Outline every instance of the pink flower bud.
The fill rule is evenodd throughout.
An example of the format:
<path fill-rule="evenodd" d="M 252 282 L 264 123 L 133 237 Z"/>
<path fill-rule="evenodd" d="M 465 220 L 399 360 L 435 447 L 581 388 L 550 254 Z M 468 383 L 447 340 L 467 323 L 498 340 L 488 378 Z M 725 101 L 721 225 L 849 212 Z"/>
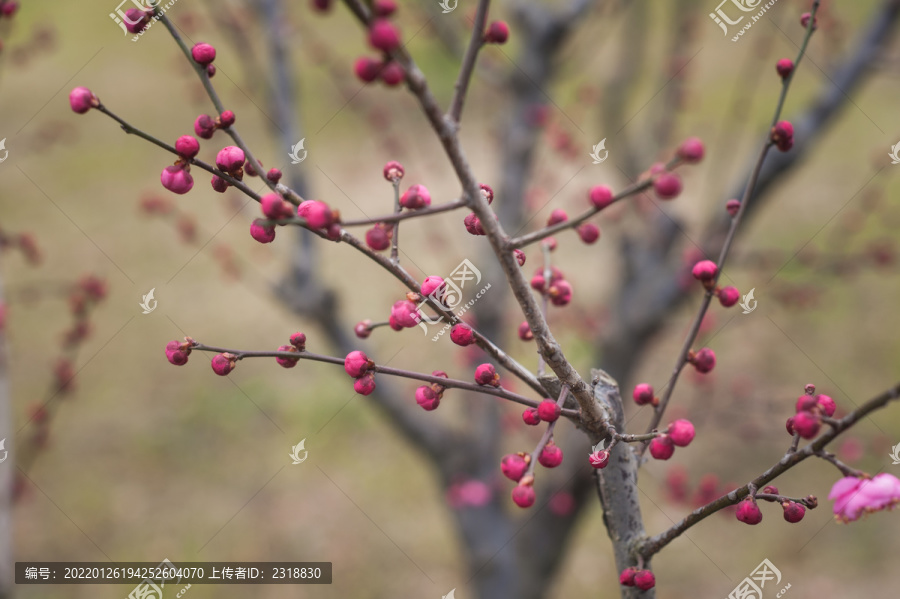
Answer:
<path fill-rule="evenodd" d="M 561 209 L 554 209 L 551 213 L 548 219 L 547 226 L 550 226 L 567 221 L 568 217 L 567 213 Z"/>
<path fill-rule="evenodd" d="M 199 151 L 200 146 L 198 140 L 192 136 L 186 135 L 178 138 L 175 144 L 175 148 L 179 155 L 187 159 L 190 159 L 195 157 Z"/>
<path fill-rule="evenodd" d="M 715 262 L 708 260 L 703 260 L 696 263 L 692 270 L 692 273 L 695 279 L 702 281 L 711 281 L 715 279 L 718 274 L 718 267 Z"/>
<path fill-rule="evenodd" d="M 361 395 L 366 396 L 370 395 L 375 390 L 376 386 L 374 378 L 374 373 L 368 372 L 354 381 L 354 388 L 355 392 Z"/>
<path fill-rule="evenodd" d="M 274 183 L 278 183 L 282 177 L 282 171 L 276 168 L 272 168 L 267 172 L 266 177 L 270 182 Z"/>
<path fill-rule="evenodd" d="M 84 114 L 92 108 L 98 107 L 100 103 L 96 96 L 87 87 L 76 87 L 69 93 L 69 99 L 71 108 L 75 113 Z"/>
<path fill-rule="evenodd" d="M 677 447 L 684 447 L 688 446 L 695 436 L 695 429 L 692 423 L 685 419 L 679 419 L 672 422 L 668 428 L 668 436 Z"/>
<path fill-rule="evenodd" d="M 299 360 L 299 358 L 276 357 L 276 362 L 280 365 L 285 368 L 291 368 L 295 366 Z M 278 347 L 277 351 L 282 352 L 297 352 L 297 348 L 292 345 L 283 345 Z"/>
<path fill-rule="evenodd" d="M 234 124 L 235 120 L 235 116 L 233 111 L 227 110 L 222 112 L 219 118 L 220 123 L 222 128 L 227 128 Z"/>
<path fill-rule="evenodd" d="M 397 4 L 392 0 L 373 0 L 372 9 L 374 14 L 379 17 L 387 17 L 393 14 L 397 9 Z"/>
<path fill-rule="evenodd" d="M 466 216 L 464 220 L 465 227 L 467 231 L 472 235 L 480 236 L 485 235 L 485 231 L 482 227 L 480 220 L 474 212 Z"/>
<path fill-rule="evenodd" d="M 579 236 L 584 243 L 589 245 L 595 243 L 600 238 L 601 232 L 599 227 L 593 223 L 584 223 L 575 229 Z"/>
<path fill-rule="evenodd" d="M 484 386 L 489 386 L 499 387 L 500 375 L 496 371 L 493 365 L 488 363 L 485 363 L 478 366 L 475 372 L 474 379 L 477 384 Z"/>
<path fill-rule="evenodd" d="M 631 587 L 635 586 L 635 576 L 638 570 L 633 567 L 629 567 L 622 571 L 619 579 L 620 585 L 625 586 Z"/>
<path fill-rule="evenodd" d="M 513 252 L 517 263 L 521 268 L 526 262 L 526 256 L 525 252 L 519 249 L 514 249 Z"/>
<path fill-rule="evenodd" d="M 548 399 L 543 399 L 538 406 L 537 411 L 539 418 L 543 421 L 548 422 L 552 422 L 558 419 L 561 413 L 561 407 L 554 400 Z"/>
<path fill-rule="evenodd" d="M 187 169 L 187 165 L 172 165 L 165 168 L 162 172 L 160 178 L 162 185 L 167 189 L 177 194 L 184 194 L 191 190 L 193 186 L 193 179 Z"/>
<path fill-rule="evenodd" d="M 414 303 L 408 300 L 401 300 L 394 303 L 391 309 L 391 318 L 400 326 L 404 328 L 411 328 L 418 325 L 418 320 L 414 315 L 418 315 L 418 309 Z"/>
<path fill-rule="evenodd" d="M 372 47 L 389 53 L 400 46 L 400 34 L 396 26 L 386 19 L 380 18 L 373 21 L 369 30 L 369 42 Z"/>
<path fill-rule="evenodd" d="M 518 334 L 520 339 L 524 341 L 528 341 L 534 339 L 533 333 L 527 321 L 523 321 L 518 328 Z"/>
<path fill-rule="evenodd" d="M 356 350 L 349 353 L 345 358 L 344 367 L 346 372 L 353 378 L 358 378 L 362 376 L 374 366 L 374 362 L 372 362 L 364 352 Z"/>
<path fill-rule="evenodd" d="M 649 445 L 649 450 L 652 457 L 659 460 L 667 460 L 673 456 L 675 447 L 674 443 L 670 437 L 666 435 L 663 435 L 652 439 Z"/>
<path fill-rule="evenodd" d="M 211 364 L 214 371 L 217 375 L 224 376 L 229 374 L 235 368 L 235 355 L 228 353 L 220 353 L 213 357 Z"/>
<path fill-rule="evenodd" d="M 303 201 L 298 208 L 297 213 L 299 217 L 306 219 L 308 225 L 314 229 L 321 229 L 326 228 L 334 222 L 332 210 L 326 203 L 316 200 L 312 201 Z"/>
<path fill-rule="evenodd" d="M 373 250 L 378 251 L 382 251 L 386 249 L 390 246 L 390 236 L 386 225 L 378 223 L 366 232 L 365 239 L 368 246 Z"/>
<path fill-rule="evenodd" d="M 800 22 L 803 28 L 807 28 L 809 24 L 809 21 L 812 15 L 808 12 L 804 12 L 801 16 Z M 817 26 L 817 17 L 813 19 L 813 23 L 812 30 L 816 30 Z"/>
<path fill-rule="evenodd" d="M 444 286 L 444 279 L 438 276 L 427 276 L 421 286 L 421 293 L 425 296 L 432 295 L 435 291 Z"/>
<path fill-rule="evenodd" d="M 125 28 L 131 33 L 139 33 L 146 28 L 150 18 L 150 13 L 147 11 L 141 10 L 137 8 L 130 8 L 125 11 L 124 17 Z"/>
<path fill-rule="evenodd" d="M 354 64 L 354 72 L 359 79 L 366 83 L 370 83 L 378 79 L 383 65 L 382 61 L 368 56 L 364 56 L 357 58 Z"/>
<path fill-rule="evenodd" d="M 710 348 L 703 348 L 696 353 L 691 361 L 697 371 L 701 373 L 707 373 L 712 371 L 716 363 L 715 353 Z"/>
<path fill-rule="evenodd" d="M 390 182 L 402 179 L 405 173 L 404 167 L 398 161 L 388 161 L 383 168 L 383 174 L 385 179 Z"/>
<path fill-rule="evenodd" d="M 227 146 L 219 151 L 216 158 L 216 164 L 219 169 L 229 174 L 237 171 L 242 168 L 245 158 L 244 151 L 235 146 Z"/>
<path fill-rule="evenodd" d="M 778 122 L 772 129 L 770 135 L 770 139 L 781 152 L 786 152 L 792 148 L 793 144 L 794 129 L 792 124 L 788 121 L 783 120 Z"/>
<path fill-rule="evenodd" d="M 293 214 L 293 209 L 291 204 L 283 200 L 282 197 L 274 193 L 268 193 L 261 198 L 260 202 L 260 206 L 263 213 L 268 219 L 277 220 L 277 219 L 290 218 Z"/>
<path fill-rule="evenodd" d="M 418 405 L 427 411 L 432 411 L 439 407 L 440 397 L 430 386 L 421 386 L 416 389 L 415 398 Z"/>
<path fill-rule="evenodd" d="M 415 184 L 410 187 L 401 197 L 399 202 L 401 206 L 413 210 L 424 208 L 431 204 L 431 197 L 429 192 L 425 186 L 419 184 Z"/>
<path fill-rule="evenodd" d="M 802 520 L 805 514 L 806 509 L 803 505 L 795 502 L 785 502 L 782 504 L 784 519 L 790 523 L 796 523 Z"/>
<path fill-rule="evenodd" d="M 207 43 L 196 43 L 191 50 L 191 54 L 195 62 L 201 65 L 207 65 L 213 62 L 216 57 L 216 51 L 214 47 Z"/>
<path fill-rule="evenodd" d="M 792 60 L 788 58 L 781 58 L 776 64 L 776 69 L 779 75 L 782 79 L 786 79 L 790 76 L 794 69 L 794 64 Z"/>
<path fill-rule="evenodd" d="M 779 493 L 778 488 L 773 485 L 767 485 L 762 489 L 762 493 L 765 493 L 774 495 L 778 495 Z"/>
<path fill-rule="evenodd" d="M 601 469 L 605 468 L 608 464 L 610 455 L 608 451 L 604 450 L 600 450 L 590 454 L 589 457 L 589 462 L 592 467 L 596 469 Z"/>
<path fill-rule="evenodd" d="M 543 246 L 547 247 L 551 252 L 556 250 L 558 245 L 557 241 L 555 237 L 547 237 L 541 242 Z"/>
<path fill-rule="evenodd" d="M 305 351 L 306 335 L 301 332 L 296 332 L 292 334 L 289 340 L 291 345 L 301 352 Z"/>
<path fill-rule="evenodd" d="M 792 436 L 795 434 L 795 430 L 793 425 L 794 419 L 793 417 L 789 417 L 786 422 L 785 427 L 788 434 Z"/>
<path fill-rule="evenodd" d="M 180 366 L 186 364 L 191 351 L 190 344 L 180 342 L 174 339 L 167 344 L 165 353 L 168 361 L 174 365 Z"/>
<path fill-rule="evenodd" d="M 686 163 L 697 163 L 701 161 L 704 156 L 705 151 L 703 142 L 698 137 L 691 137 L 682 143 L 677 152 L 678 157 Z"/>
<path fill-rule="evenodd" d="M 655 587 L 655 576 L 648 570 L 639 570 L 634 577 L 634 583 L 636 587 L 642 590 L 648 590 Z"/>
<path fill-rule="evenodd" d="M 834 400 L 829 396 L 822 394 L 816 395 L 817 402 L 819 407 L 825 415 L 825 416 L 830 417 L 834 415 L 836 409 L 836 405 Z"/>
<path fill-rule="evenodd" d="M 6 0 L 0 7 L 0 11 L 2 11 L 2 15 L 7 17 L 11 17 L 15 14 L 19 7 L 19 2 L 11 0 Z"/>
<path fill-rule="evenodd" d="M 653 185 L 656 193 L 659 199 L 666 200 L 676 198 L 682 192 L 682 183 L 680 177 L 675 173 L 669 173 L 667 172 L 656 178 Z"/>
<path fill-rule="evenodd" d="M 217 175 L 213 175 L 211 179 L 211 185 L 214 190 L 219 193 L 223 193 L 227 190 L 230 185 L 228 181 L 222 178 Z"/>
<path fill-rule="evenodd" d="M 370 320 L 363 320 L 356 324 L 354 328 L 354 332 L 358 338 L 362 339 L 366 339 L 371 335 L 372 329 Z"/>
<path fill-rule="evenodd" d="M 534 426 L 538 425 L 541 421 L 536 408 L 529 408 L 524 411 L 522 416 L 524 423 L 530 426 Z"/>
<path fill-rule="evenodd" d="M 200 114 L 194 122 L 194 131 L 197 136 L 203 139 L 211 139 L 216 129 L 216 124 L 213 118 L 205 114 Z"/>
<path fill-rule="evenodd" d="M 546 286 L 546 282 L 542 274 L 535 274 L 532 278 L 530 282 L 531 287 L 537 291 L 543 293 Z"/>
<path fill-rule="evenodd" d="M 213 64 L 208 64 L 206 67 L 206 72 L 209 78 L 211 78 L 215 75 L 217 70 L 215 65 Z"/>
<path fill-rule="evenodd" d="M 719 290 L 717 294 L 721 305 L 724 307 L 730 307 L 737 303 L 740 297 L 740 293 L 738 289 L 732 286 L 727 286 Z"/>
<path fill-rule="evenodd" d="M 655 395 L 654 394 L 654 390 L 652 386 L 646 383 L 643 383 L 636 385 L 633 391 L 633 399 L 637 405 L 647 405 L 653 403 Z"/>
<path fill-rule="evenodd" d="M 488 204 L 491 204 L 494 198 L 494 192 L 492 188 L 488 185 L 483 183 L 479 185 L 482 196 L 487 200 Z"/>
<path fill-rule="evenodd" d="M 315 11 L 323 13 L 328 12 L 331 8 L 332 4 L 332 0 L 312 0 L 311 4 Z"/>
<path fill-rule="evenodd" d="M 460 346 L 465 347 L 475 343 L 475 339 L 473 331 L 469 326 L 464 323 L 456 323 L 451 329 L 450 335 L 452 342 Z"/>
<path fill-rule="evenodd" d="M 392 60 L 385 63 L 379 74 L 380 74 L 381 79 L 387 86 L 392 87 L 401 83 L 405 77 L 405 71 L 400 63 Z"/>
<path fill-rule="evenodd" d="M 535 492 L 531 484 L 526 485 L 521 483 L 512 490 L 511 496 L 514 502 L 521 508 L 527 508 L 534 504 L 535 500 Z"/>
<path fill-rule="evenodd" d="M 276 234 L 274 226 L 267 226 L 261 225 L 258 218 L 251 223 L 250 232 L 252 238 L 260 243 L 271 243 L 275 238 Z"/>
<path fill-rule="evenodd" d="M 600 210 L 612 204 L 613 202 L 614 195 L 611 189 L 604 185 L 593 186 L 589 191 L 589 199 L 591 203 L 596 209 Z"/>
<path fill-rule="evenodd" d="M 493 21 L 488 25 L 487 30 L 484 36 L 484 42 L 489 43 L 504 44 L 508 40 L 509 34 L 509 26 L 503 21 Z"/>
<path fill-rule="evenodd" d="M 548 293 L 551 303 L 556 306 L 564 306 L 570 304 L 572 297 L 572 288 L 570 283 L 564 279 L 560 279 L 553 283 L 548 290 Z"/>
<path fill-rule="evenodd" d="M 798 397 L 795 407 L 795 412 L 806 411 L 810 411 L 817 407 L 818 405 L 817 399 L 809 395 L 805 395 Z"/>
<path fill-rule="evenodd" d="M 762 521 L 762 514 L 754 499 L 748 496 L 739 503 L 736 512 L 736 516 L 738 520 L 747 524 L 755 525 Z"/>
<path fill-rule="evenodd" d="M 528 462 L 521 456 L 517 454 L 508 454 L 501 459 L 501 470 L 504 476 L 515 482 L 519 481 L 528 469 Z"/>
<path fill-rule="evenodd" d="M 547 468 L 554 468 L 560 465 L 563 460 L 563 451 L 550 440 L 544 447 L 539 455 L 538 462 L 543 466 Z"/>
<path fill-rule="evenodd" d="M 821 428 L 821 422 L 819 416 L 807 411 L 800 411 L 793 418 L 793 428 L 803 439 L 810 439 L 815 438 Z"/>
<path fill-rule="evenodd" d="M 741 207 L 741 202 L 736 199 L 730 199 L 726 204 L 726 209 L 729 215 L 733 217 L 737 215 Z"/>

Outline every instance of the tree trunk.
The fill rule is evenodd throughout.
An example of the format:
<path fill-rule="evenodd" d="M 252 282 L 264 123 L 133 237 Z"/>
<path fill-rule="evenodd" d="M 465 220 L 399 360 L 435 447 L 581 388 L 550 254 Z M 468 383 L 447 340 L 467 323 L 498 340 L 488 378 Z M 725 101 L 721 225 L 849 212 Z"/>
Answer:
<path fill-rule="evenodd" d="M 598 492 L 604 511 L 604 522 L 613 545 L 617 569 L 619 573 L 629 567 L 638 567 L 637 557 L 633 552 L 635 542 L 645 536 L 645 532 L 639 502 L 637 482 L 638 460 L 629 444 L 619 442 L 612 450 L 608 465 L 603 469 L 595 471 Z M 595 368 L 591 373 L 594 397 L 603 408 L 610 423 L 620 431 L 624 430 L 624 416 L 618 385 L 606 372 Z M 625 599 L 655 599 L 655 590 L 642 591 L 634 587 L 621 586 L 621 596 Z M 643 564 L 646 569 L 650 564 Z"/>

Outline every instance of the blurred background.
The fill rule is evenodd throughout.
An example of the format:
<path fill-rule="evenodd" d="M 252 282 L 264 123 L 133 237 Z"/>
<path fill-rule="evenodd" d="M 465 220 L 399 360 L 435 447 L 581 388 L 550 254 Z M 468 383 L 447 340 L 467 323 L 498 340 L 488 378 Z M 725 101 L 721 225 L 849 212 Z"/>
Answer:
<path fill-rule="evenodd" d="M 213 346 L 271 351 L 304 330 L 309 351 L 339 356 L 362 348 L 379 363 L 468 380 L 484 353 L 410 330 L 376 329 L 365 342 L 352 335 L 356 321 L 383 321 L 406 288 L 353 249 L 280 227 L 274 243 L 261 246 L 247 232 L 260 209 L 235 189 L 217 194 L 200 168 L 192 192 L 178 197 L 160 186 L 159 174 L 174 158 L 95 111 L 76 116 L 66 101 L 72 87 L 87 86 L 119 117 L 170 144 L 191 131 L 196 116 L 216 113 L 198 79 L 161 22 L 134 41 L 110 16 L 132 2 L 24 0 L 13 16 L 0 18 L 0 133 L 9 156 L 0 164 L 0 229 L 5 357 L 3 432 L 10 458 L 0 468 L 13 497 L 2 518 L 4 561 L 332 561 L 335 581 L 329 586 L 192 586 L 183 597 L 406 597 L 507 598 L 618 597 L 617 574 L 580 433 L 565 421 L 555 437 L 567 456 L 561 467 L 537 470 L 537 504 L 527 511 L 513 505 L 498 463 L 505 453 L 532 450 L 542 431 L 522 425 L 519 406 L 448 390 L 438 411 L 424 413 L 414 402 L 415 383 L 378 377 L 378 393 L 359 397 L 341 368 L 307 361 L 285 370 L 270 359 L 241 361 L 228 377 L 214 376 L 206 354 L 195 352 L 182 368 L 167 363 L 163 346 L 186 335 Z M 559 235 L 553 261 L 575 288 L 571 306 L 550 309 L 550 327 L 581 374 L 602 366 L 621 383 L 630 432 L 642 432 L 651 415 L 627 399 L 638 381 L 663 389 L 703 291 L 685 273 L 699 257 L 717 255 L 726 223 L 725 201 L 739 195 L 768 129 L 780 88 L 774 62 L 798 53 L 808 1 L 780 0 L 736 42 L 711 20 L 715 0 L 497 2 L 489 17 L 510 22 L 510 42 L 483 48 L 466 104 L 460 136 L 478 177 L 497 192 L 493 207 L 509 233 L 540 229 L 553 208 L 580 214 L 593 184 L 622 189 L 689 136 L 702 137 L 708 151 L 703 163 L 680 170 L 686 188 L 677 200 L 662 203 L 651 194 L 617 204 L 593 220 L 603 229 L 598 243 L 585 246 L 573 231 Z M 783 110 L 796 127 L 794 150 L 770 157 L 722 280 L 759 301 L 751 314 L 713 304 L 699 343 L 717 352 L 716 371 L 702 378 L 685 371 L 666 419 L 691 418 L 698 439 L 667 462 L 649 461 L 639 475 L 646 529 L 657 534 L 697 506 L 756 476 L 780 458 L 791 442 L 783 425 L 807 382 L 836 399 L 840 416 L 897 381 L 897 251 L 900 204 L 889 151 L 898 141 L 898 1 L 862 0 L 852 3 L 823 2 L 817 31 Z M 358 56 L 375 56 L 360 25 L 342 3 L 322 12 L 309 2 L 178 0 L 166 12 L 189 45 L 203 40 L 217 47 L 215 87 L 255 155 L 306 198 L 323 199 L 349 221 L 392 212 L 393 190 L 381 174 L 385 161 L 400 160 L 407 171 L 402 185 L 425 184 L 436 205 L 460 197 L 460 188 L 436 138 L 408 90 L 358 81 L 352 67 Z M 897 514 L 882 512 L 850 525 L 835 525 L 826 495 L 839 474 L 829 463 L 808 461 L 773 483 L 787 496 L 817 495 L 821 506 L 792 526 L 768 503 L 760 526 L 746 527 L 727 510 L 693 528 L 652 561 L 660 597 L 724 597 L 766 557 L 780 570 L 787 597 L 876 596 L 900 581 L 892 558 L 900 549 Z M 482 237 L 469 236 L 457 211 L 403 223 L 400 261 L 415 277 L 446 276 L 465 258 L 477 266 L 491 288 L 466 317 L 528 368 L 537 369 L 535 346 L 515 334 L 522 318 Z M 448 104 L 477 3 L 469 0 L 444 14 L 438 1 L 400 2 L 393 19 L 442 107 Z M 888 454 L 900 438 L 900 418 L 895 406 L 866 419 L 831 447 L 841 459 L 871 473 L 897 471 Z M 14 597 L 105 598 L 128 596 L 127 585 L 15 587 Z M 198 154 L 207 163 L 231 140 L 219 131 Z M 302 138 L 309 156 L 293 166 L 287 153 Z M 527 277 L 542 265 L 540 248 L 528 247 Z M 603 139 L 610 158 L 594 165 L 588 153 Z M 304 439 L 306 462 L 292 466 L 289 452 Z M 158 307 L 145 315 L 138 303 L 153 288 Z M 532 391 L 502 373 L 505 386 L 532 397 Z"/>

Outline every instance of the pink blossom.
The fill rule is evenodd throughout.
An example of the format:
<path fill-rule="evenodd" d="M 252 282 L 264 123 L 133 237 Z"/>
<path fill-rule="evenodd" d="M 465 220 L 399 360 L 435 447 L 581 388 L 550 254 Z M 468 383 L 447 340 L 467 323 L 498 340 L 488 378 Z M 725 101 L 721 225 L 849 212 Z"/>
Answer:
<path fill-rule="evenodd" d="M 846 522 L 855 521 L 864 513 L 868 513 L 890 508 L 900 501 L 900 480 L 888 473 L 881 473 L 870 479 L 862 479 L 854 477 L 844 477 L 835 483 L 828 497 L 835 502 L 833 510 L 837 519 Z"/>

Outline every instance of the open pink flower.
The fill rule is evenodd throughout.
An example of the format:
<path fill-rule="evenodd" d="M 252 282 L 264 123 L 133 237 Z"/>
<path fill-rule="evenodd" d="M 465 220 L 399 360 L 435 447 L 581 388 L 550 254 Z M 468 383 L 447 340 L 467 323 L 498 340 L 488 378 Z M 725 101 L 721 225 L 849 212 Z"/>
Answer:
<path fill-rule="evenodd" d="M 835 501 L 833 510 L 837 519 L 846 522 L 856 521 L 862 514 L 878 511 L 892 507 L 900 501 L 900 480 L 888 473 L 881 473 L 870 479 L 862 479 L 854 477 L 844 477 L 835 483 L 828 497 Z"/>

